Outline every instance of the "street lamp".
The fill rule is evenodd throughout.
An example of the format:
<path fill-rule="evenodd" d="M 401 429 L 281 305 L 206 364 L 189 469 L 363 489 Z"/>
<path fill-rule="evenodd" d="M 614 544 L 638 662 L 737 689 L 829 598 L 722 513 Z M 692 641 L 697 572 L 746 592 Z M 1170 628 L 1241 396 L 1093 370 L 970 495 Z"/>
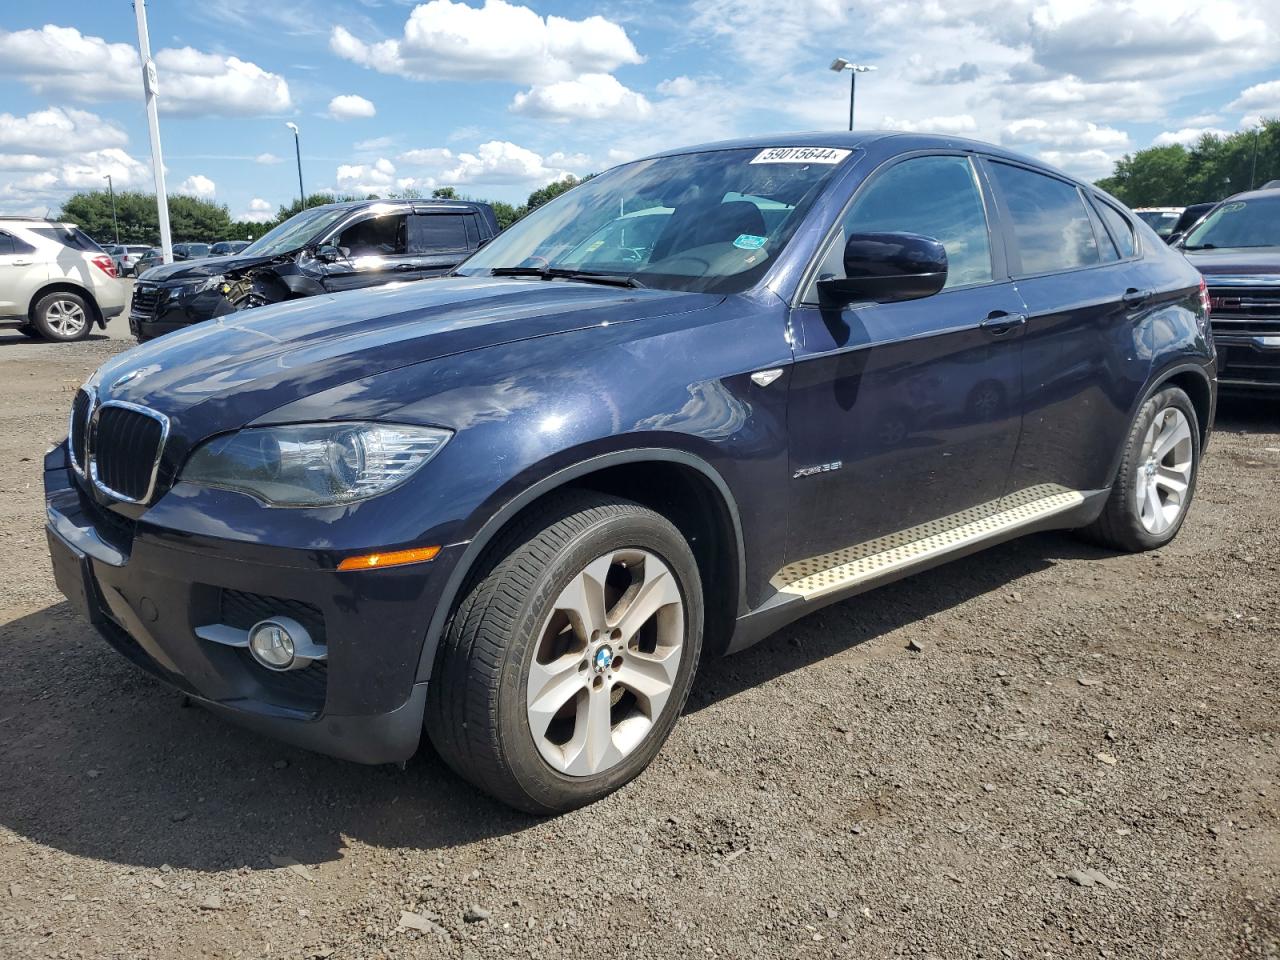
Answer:
<path fill-rule="evenodd" d="M 831 63 L 830 68 L 833 72 L 841 73 L 846 70 L 850 70 L 851 78 L 849 118 L 849 130 L 852 131 L 854 127 L 854 107 L 856 91 L 856 76 L 860 73 L 866 73 L 878 69 L 873 65 L 865 65 L 857 64 L 842 58 L 837 58 Z"/>
<path fill-rule="evenodd" d="M 113 217 L 113 226 L 115 237 L 115 244 L 119 245 L 120 242 L 113 185 L 112 175 L 109 174 L 104 176 L 108 183 Z"/>
<path fill-rule="evenodd" d="M 295 139 L 295 151 L 297 162 L 297 167 L 300 198 L 300 209 L 305 208 L 305 195 L 303 187 L 302 169 L 300 155 L 300 150 L 299 129 L 296 123 L 290 122 L 286 122 L 286 126 L 292 131 Z"/>
<path fill-rule="evenodd" d="M 1250 181 L 1250 191 L 1255 188 L 1256 173 L 1258 150 L 1260 135 L 1264 128 L 1264 122 L 1259 118 L 1254 125 L 1254 145 Z"/>

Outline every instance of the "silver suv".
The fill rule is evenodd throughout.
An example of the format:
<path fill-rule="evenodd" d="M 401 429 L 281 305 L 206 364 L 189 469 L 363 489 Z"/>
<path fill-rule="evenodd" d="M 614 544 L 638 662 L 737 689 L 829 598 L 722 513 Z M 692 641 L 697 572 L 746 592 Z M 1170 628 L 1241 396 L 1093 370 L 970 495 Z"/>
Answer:
<path fill-rule="evenodd" d="M 128 294 L 127 285 L 116 277 L 116 268 L 110 256 L 75 225 L 35 218 L 0 217 L 0 326 L 15 326 L 28 336 L 57 341 L 76 341 L 88 336 L 94 323 L 105 329 L 107 320 L 123 312 Z"/>

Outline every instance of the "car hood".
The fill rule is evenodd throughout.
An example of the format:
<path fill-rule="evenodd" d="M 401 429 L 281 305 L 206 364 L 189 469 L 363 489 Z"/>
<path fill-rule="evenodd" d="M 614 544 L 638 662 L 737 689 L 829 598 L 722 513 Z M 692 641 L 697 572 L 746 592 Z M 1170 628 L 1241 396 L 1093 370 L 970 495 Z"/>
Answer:
<path fill-rule="evenodd" d="M 173 420 L 173 433 L 192 442 L 214 433 L 240 427 L 284 405 L 325 390 L 402 367 L 500 344 L 593 327 L 693 311 L 722 301 L 719 295 L 608 287 L 584 283 L 484 277 L 428 280 L 290 301 L 210 320 L 154 340 L 119 356 L 98 369 L 97 386 L 101 400 L 122 400 L 158 410 Z"/>
<path fill-rule="evenodd" d="M 197 280 L 259 265 L 279 258 L 279 254 L 262 256 L 251 256 L 235 255 L 179 261 L 169 264 L 162 264 L 148 269 L 140 279 L 150 282 L 178 282 L 186 280 Z"/>
<path fill-rule="evenodd" d="M 1280 275 L 1280 247 L 1260 248 L 1230 248 L 1196 251 L 1184 251 L 1188 260 L 1208 278 L 1221 276 Z"/>

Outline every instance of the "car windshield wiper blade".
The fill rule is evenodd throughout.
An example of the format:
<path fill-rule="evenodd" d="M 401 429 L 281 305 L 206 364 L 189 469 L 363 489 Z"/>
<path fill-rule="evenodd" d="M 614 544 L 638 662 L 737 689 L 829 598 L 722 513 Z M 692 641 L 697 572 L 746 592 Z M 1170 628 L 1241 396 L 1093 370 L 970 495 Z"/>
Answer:
<path fill-rule="evenodd" d="M 575 280 L 600 284 L 633 288 L 643 288 L 644 284 L 632 276 L 624 274 L 608 274 L 554 267 L 534 267 L 513 266 L 492 268 L 490 272 L 492 276 L 534 277 L 546 280 L 557 279 Z"/>
<path fill-rule="evenodd" d="M 1191 250 L 1216 249 L 1216 245 L 1212 243 L 1204 243 L 1206 244 L 1184 245 L 1184 249 Z"/>

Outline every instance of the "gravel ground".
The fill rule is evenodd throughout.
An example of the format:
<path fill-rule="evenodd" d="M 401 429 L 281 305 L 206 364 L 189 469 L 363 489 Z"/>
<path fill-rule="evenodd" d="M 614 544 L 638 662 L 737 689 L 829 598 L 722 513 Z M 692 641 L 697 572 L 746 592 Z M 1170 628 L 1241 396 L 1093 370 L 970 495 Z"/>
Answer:
<path fill-rule="evenodd" d="M 357 767 L 285 747 L 223 724 L 132 669 L 71 614 L 55 589 L 44 549 L 39 471 L 42 452 L 62 436 L 71 393 L 96 364 L 125 346 L 118 337 L 56 347 L 0 331 L 0 530 L 11 572 L 0 581 L 0 955 L 7 957 L 229 958 L 500 957 L 1274 957 L 1280 954 L 1280 730 L 1276 642 L 1280 635 L 1280 402 L 1226 402 L 1187 527 L 1170 548 L 1144 556 L 1114 556 L 1062 535 L 1036 535 L 825 610 L 743 654 L 704 666 L 685 716 L 650 771 L 593 808 L 545 821 L 510 813 L 454 778 L 428 751 L 401 769 Z"/>

